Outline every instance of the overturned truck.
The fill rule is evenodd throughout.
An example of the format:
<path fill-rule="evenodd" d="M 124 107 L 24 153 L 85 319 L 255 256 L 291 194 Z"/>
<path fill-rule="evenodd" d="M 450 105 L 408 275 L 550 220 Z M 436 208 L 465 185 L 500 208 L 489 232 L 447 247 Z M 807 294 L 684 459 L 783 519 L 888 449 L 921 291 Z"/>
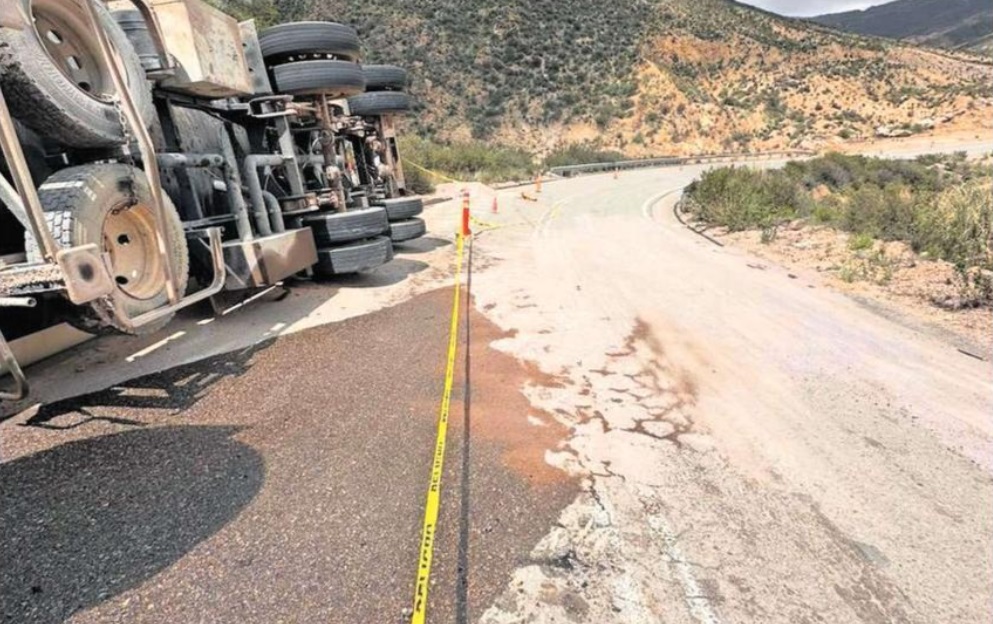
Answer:
<path fill-rule="evenodd" d="M 0 0 L 0 358 L 18 386 L 0 398 L 17 400 L 27 394 L 27 382 L 6 341 L 32 331 L 40 323 L 67 322 L 89 333 L 148 333 L 164 327 L 177 311 L 225 291 L 264 288 L 296 275 L 332 276 L 370 270 L 393 259 L 393 245 L 423 235 L 422 201 L 407 194 L 397 143 L 395 117 L 410 110 L 406 71 L 392 66 L 362 66 L 359 37 L 351 27 L 331 22 L 286 23 L 259 32 L 253 21 L 241 22 L 198 0 Z"/>

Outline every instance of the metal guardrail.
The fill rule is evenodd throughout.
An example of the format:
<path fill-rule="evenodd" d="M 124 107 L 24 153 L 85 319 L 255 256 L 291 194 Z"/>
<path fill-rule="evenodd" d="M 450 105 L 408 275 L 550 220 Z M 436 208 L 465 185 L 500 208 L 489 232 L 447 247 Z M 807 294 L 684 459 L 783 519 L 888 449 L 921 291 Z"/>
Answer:
<path fill-rule="evenodd" d="M 738 154 L 730 153 L 694 156 L 690 157 L 665 157 L 635 160 L 629 160 L 554 167 L 549 169 L 549 173 L 564 177 L 570 177 L 581 174 L 633 169 L 708 163 L 747 159 L 773 159 L 779 157 L 799 157 L 814 156 L 816 152 L 805 150 L 786 150 L 781 151 L 745 154 Z"/>

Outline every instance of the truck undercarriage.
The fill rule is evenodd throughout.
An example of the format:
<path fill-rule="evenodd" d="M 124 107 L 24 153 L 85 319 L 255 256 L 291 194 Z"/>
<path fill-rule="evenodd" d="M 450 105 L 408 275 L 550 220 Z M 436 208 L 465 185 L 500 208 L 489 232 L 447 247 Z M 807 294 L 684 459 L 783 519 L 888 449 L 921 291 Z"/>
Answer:
<path fill-rule="evenodd" d="M 282 24 L 259 33 L 252 21 L 241 23 L 198 0 L 17 0 L 0 4 L 0 358 L 18 386 L 3 399 L 20 399 L 28 393 L 27 383 L 7 340 L 60 320 L 91 333 L 147 333 L 165 326 L 177 311 L 226 291 L 268 287 L 295 275 L 323 278 L 369 270 L 393 259 L 393 245 L 423 235 L 422 201 L 407 194 L 397 143 L 396 117 L 410 111 L 406 71 L 392 66 L 362 66 L 359 37 L 351 28 L 328 21 Z"/>

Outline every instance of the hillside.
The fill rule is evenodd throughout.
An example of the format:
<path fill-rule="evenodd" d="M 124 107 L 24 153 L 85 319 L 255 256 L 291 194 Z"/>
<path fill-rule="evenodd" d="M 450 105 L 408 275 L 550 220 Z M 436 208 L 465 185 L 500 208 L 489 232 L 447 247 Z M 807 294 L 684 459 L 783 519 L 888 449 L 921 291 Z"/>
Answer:
<path fill-rule="evenodd" d="M 338 20 L 353 24 L 363 36 L 367 61 L 399 63 L 411 69 L 421 110 L 411 122 L 418 133 L 444 140 L 480 139 L 522 146 L 541 154 L 567 143 L 588 142 L 636 155 L 811 147 L 876 135 L 925 132 L 934 126 L 976 128 L 991 117 L 991 67 L 982 63 L 878 39 L 849 35 L 802 21 L 786 19 L 725 0 L 614 0 L 607 11 L 599 0 L 411 0 L 401 3 L 385 0 L 294 0 L 277 4 L 285 17 Z"/>
<path fill-rule="evenodd" d="M 854 33 L 901 39 L 920 44 L 950 49 L 986 53 L 993 53 L 993 4 L 987 0 L 898 0 L 864 10 L 818 16 L 810 19 L 819 23 Z"/>

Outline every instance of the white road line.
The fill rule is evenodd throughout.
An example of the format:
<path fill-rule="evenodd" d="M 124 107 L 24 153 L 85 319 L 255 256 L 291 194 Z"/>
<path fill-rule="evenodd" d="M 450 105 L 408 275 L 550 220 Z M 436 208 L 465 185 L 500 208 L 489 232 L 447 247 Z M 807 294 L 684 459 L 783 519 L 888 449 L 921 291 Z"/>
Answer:
<path fill-rule="evenodd" d="M 147 347 L 125 358 L 125 362 L 132 363 L 139 358 L 144 357 L 169 343 L 180 338 L 187 333 L 184 331 L 179 331 L 166 338 Z"/>
<path fill-rule="evenodd" d="M 262 297 L 276 289 L 281 284 L 277 284 L 266 289 L 252 296 L 240 303 L 235 305 L 221 313 L 221 316 L 225 316 L 241 308 L 246 306 Z"/>
<path fill-rule="evenodd" d="M 675 193 L 683 191 L 686 186 L 681 186 L 677 188 L 664 191 L 651 197 L 643 203 L 641 210 L 643 217 L 650 220 L 654 220 L 653 215 L 653 209 L 656 203 L 657 203 L 666 197 Z"/>
<path fill-rule="evenodd" d="M 692 566 L 680 549 L 677 538 L 665 519 L 659 515 L 649 514 L 648 519 L 649 525 L 662 536 L 663 551 L 669 560 L 682 587 L 685 601 L 692 617 L 703 624 L 722 624 L 708 597 L 693 573 Z"/>

